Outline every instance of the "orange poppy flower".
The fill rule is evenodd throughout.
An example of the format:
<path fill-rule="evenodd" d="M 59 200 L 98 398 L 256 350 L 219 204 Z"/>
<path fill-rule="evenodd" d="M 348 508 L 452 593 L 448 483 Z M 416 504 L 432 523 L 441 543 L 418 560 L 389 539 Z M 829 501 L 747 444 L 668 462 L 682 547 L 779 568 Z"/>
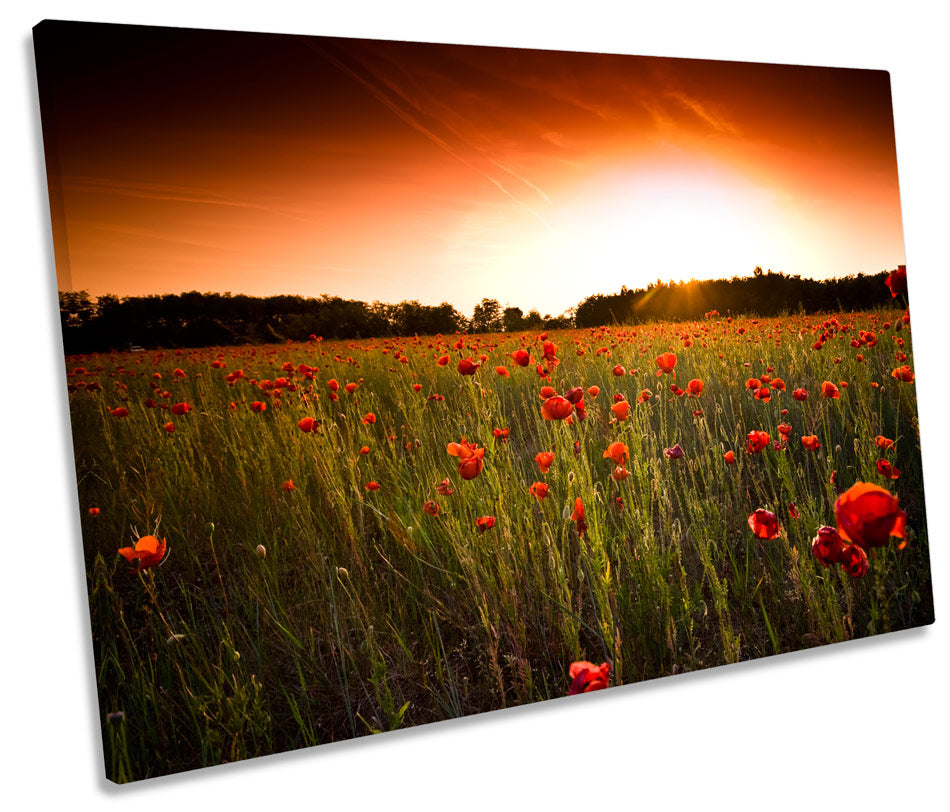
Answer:
<path fill-rule="evenodd" d="M 445 478 L 444 480 L 435 487 L 436 492 L 440 495 L 448 496 L 455 492 L 451 487 L 449 478 Z"/>
<path fill-rule="evenodd" d="M 887 438 L 881 435 L 875 436 L 875 445 L 879 448 L 885 452 L 889 450 L 895 445 L 895 441 Z"/>
<path fill-rule="evenodd" d="M 310 433 L 314 431 L 316 422 L 314 418 L 309 416 L 307 416 L 298 421 L 297 425 L 300 430 L 305 433 Z"/>
<path fill-rule="evenodd" d="M 338 391 L 339 387 L 339 382 L 335 379 L 330 379 L 327 383 L 328 388 L 333 392 Z"/>
<path fill-rule="evenodd" d="M 377 418 L 374 413 L 370 412 L 365 415 L 362 419 L 362 424 L 375 424 Z"/>
<path fill-rule="evenodd" d="M 117 418 L 124 418 L 129 416 L 129 412 L 127 408 L 121 406 L 109 410 L 111 415 Z"/>
<path fill-rule="evenodd" d="M 494 516 L 481 516 L 476 519 L 476 526 L 479 532 L 484 532 L 494 527 L 496 523 Z"/>
<path fill-rule="evenodd" d="M 541 412 L 543 419 L 548 420 L 562 420 L 570 416 L 574 409 L 574 405 L 564 397 L 555 395 L 548 397 L 542 405 Z"/>
<path fill-rule="evenodd" d="M 175 430 L 175 424 L 171 421 L 169 421 L 162 426 L 165 432 L 169 433 L 173 433 Z"/>
<path fill-rule="evenodd" d="M 657 372 L 658 377 L 665 373 L 668 374 L 673 373 L 675 366 L 677 362 L 677 358 L 675 354 L 671 352 L 665 352 L 655 359 L 659 368 Z"/>
<path fill-rule="evenodd" d="M 139 572 L 152 567 L 160 565 L 166 554 L 167 548 L 166 538 L 160 540 L 153 535 L 146 535 L 138 540 L 134 547 L 126 547 L 118 550 L 118 554 L 123 556 L 130 564 L 138 563 L 134 572 Z"/>
<path fill-rule="evenodd" d="M 759 430 L 753 430 L 747 436 L 747 442 L 746 449 L 749 454 L 758 454 L 768 446 L 771 438 L 767 432 Z"/>
<path fill-rule="evenodd" d="M 748 524 L 757 538 L 768 540 L 772 539 L 778 536 L 780 532 L 780 528 L 777 518 L 774 513 L 760 508 L 753 512 L 748 518 Z"/>
<path fill-rule="evenodd" d="M 735 460 L 735 455 L 733 451 L 729 450 L 722 455 L 726 463 L 730 465 L 734 464 Z"/>
<path fill-rule="evenodd" d="M 478 448 L 476 444 L 466 442 L 464 436 L 459 443 L 448 443 L 447 450 L 448 454 L 459 458 L 458 469 L 460 476 L 467 481 L 473 479 L 482 471 L 485 448 Z"/>
<path fill-rule="evenodd" d="M 253 401 L 250 405 L 251 411 L 259 413 L 265 411 L 267 407 L 266 403 L 258 401 Z"/>
<path fill-rule="evenodd" d="M 545 474 L 549 472 L 550 467 L 553 463 L 555 454 L 552 452 L 549 451 L 545 452 L 540 452 L 536 455 L 535 460 L 538 466 L 540 473 Z"/>
<path fill-rule="evenodd" d="M 625 375 L 626 371 L 624 367 L 618 363 L 613 367 L 612 371 L 613 375 L 619 377 Z"/>
<path fill-rule="evenodd" d="M 890 375 L 899 381 L 909 383 L 914 382 L 915 378 L 910 366 L 905 365 L 895 368 Z"/>
<path fill-rule="evenodd" d="M 578 535 L 583 535 L 587 529 L 587 525 L 585 519 L 585 513 L 582 498 L 578 497 L 575 500 L 574 509 L 570 519 L 576 523 Z"/>
<path fill-rule="evenodd" d="M 823 398 L 839 399 L 840 395 L 838 387 L 833 383 L 829 381 L 823 381 L 821 388 L 821 393 Z"/>
<path fill-rule="evenodd" d="M 892 535 L 902 539 L 899 549 L 906 545 L 906 513 L 899 509 L 898 498 L 883 488 L 870 483 L 857 482 L 848 490 L 839 496 L 835 503 L 835 512 L 838 531 L 843 538 L 866 549 L 886 545 Z"/>
<path fill-rule="evenodd" d="M 569 674 L 572 680 L 568 695 L 574 695 L 608 688 L 611 668 L 609 664 L 605 662 L 598 666 L 586 661 L 577 661 L 570 664 Z"/>
<path fill-rule="evenodd" d="M 293 479 L 289 479 L 281 484 L 282 490 L 289 492 L 295 490 L 295 486 L 292 480 Z"/>
<path fill-rule="evenodd" d="M 595 385 L 591 385 L 587 390 L 587 394 L 593 399 L 597 397 L 601 391 L 599 387 Z"/>
<path fill-rule="evenodd" d="M 838 562 L 845 545 L 836 528 L 828 526 L 822 526 L 818 531 L 812 542 L 812 552 L 815 558 L 825 567 Z"/>
<path fill-rule="evenodd" d="M 753 390 L 758 390 L 762 385 L 761 381 L 756 378 L 748 378 L 745 384 L 745 388 Z"/>
<path fill-rule="evenodd" d="M 440 508 L 436 502 L 432 500 L 427 500 L 423 506 L 423 510 L 428 514 L 432 516 L 438 515 Z"/>
<path fill-rule="evenodd" d="M 816 451 L 821 447 L 817 435 L 808 435 L 801 438 L 803 447 L 807 450 Z"/>
<path fill-rule="evenodd" d="M 611 406 L 611 410 L 619 422 L 628 419 L 630 412 L 630 405 L 628 401 L 624 400 L 620 400 Z"/>
<path fill-rule="evenodd" d="M 629 460 L 629 450 L 627 445 L 618 441 L 610 443 L 603 454 L 603 458 L 608 458 L 618 465 L 622 465 Z"/>
<path fill-rule="evenodd" d="M 369 446 L 364 445 L 360 450 L 359 454 L 364 455 L 369 454 L 370 450 Z"/>
<path fill-rule="evenodd" d="M 704 386 L 703 382 L 699 379 L 691 379 L 687 385 L 687 389 L 692 396 L 698 396 L 702 393 Z"/>
<path fill-rule="evenodd" d="M 528 488 L 529 492 L 533 495 L 540 501 L 541 501 L 547 497 L 549 488 L 545 483 L 536 481 Z"/>
<path fill-rule="evenodd" d="M 352 394 L 359 386 L 355 383 L 351 382 L 346 384 L 345 389 L 348 394 Z"/>
<path fill-rule="evenodd" d="M 495 370 L 498 375 L 506 378 L 510 377 L 510 371 L 504 366 L 500 365 L 496 366 Z"/>
<path fill-rule="evenodd" d="M 171 408 L 171 413 L 176 416 L 182 416 L 186 414 L 190 411 L 192 407 L 188 404 L 184 402 L 173 404 Z"/>
<path fill-rule="evenodd" d="M 365 485 L 366 490 L 373 491 L 378 491 L 380 487 L 379 483 L 375 481 L 371 481 Z"/>
<path fill-rule="evenodd" d="M 786 391 L 786 384 L 782 379 L 778 378 L 771 379 L 770 385 L 773 389 L 784 392 Z"/>

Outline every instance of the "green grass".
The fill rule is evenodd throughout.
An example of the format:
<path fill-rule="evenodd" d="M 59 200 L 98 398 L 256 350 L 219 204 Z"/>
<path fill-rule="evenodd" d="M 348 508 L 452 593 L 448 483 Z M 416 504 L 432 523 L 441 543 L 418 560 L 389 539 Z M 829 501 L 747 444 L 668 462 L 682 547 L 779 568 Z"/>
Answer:
<path fill-rule="evenodd" d="M 555 389 L 600 386 L 599 398 L 586 397 L 588 420 L 571 425 L 541 420 L 538 373 L 510 362 L 523 335 L 467 336 L 460 352 L 450 337 L 89 356 L 67 359 L 70 383 L 98 380 L 102 392 L 75 385 L 70 399 L 108 777 L 128 781 L 561 696 L 568 688 L 572 660 L 612 661 L 612 684 L 626 683 L 930 623 L 933 619 L 914 386 L 891 377 L 893 367 L 913 363 L 910 330 L 881 329 L 902 313 L 884 310 L 836 316 L 850 327 L 814 351 L 813 327 L 829 317 L 795 316 L 552 333 L 561 361 L 551 377 Z M 842 488 L 864 480 L 890 488 L 908 515 L 909 545 L 876 550 L 863 580 L 820 565 L 809 551 L 817 527 L 835 523 L 833 470 Z M 162 566 L 134 575 L 116 551 L 149 532 L 167 539 L 171 552 Z M 481 475 L 463 482 L 445 446 L 464 437 L 487 448 Z M 669 349 L 678 354 L 675 383 L 701 378 L 706 386 L 699 398 L 674 397 L 671 376 L 656 377 L 655 356 Z M 746 433 L 761 428 L 776 439 L 781 421 L 793 426 L 787 449 L 745 454 Z M 760 506 L 776 513 L 784 533 L 770 542 L 754 539 L 746 518 Z M 744 383 L 771 368 L 788 386 L 767 403 L 756 401 Z M 630 446 L 629 478 L 617 484 L 602 453 L 613 439 Z M 898 440 L 889 457 L 902 473 L 885 482 L 876 470 L 876 434 Z M 165 391 L 194 408 L 181 418 L 142 404 Z M 276 399 L 249 382 L 282 376 L 293 386 Z M 483 353 L 489 358 L 473 378 L 458 375 L 458 358 Z M 632 406 L 628 421 L 610 421 L 613 393 L 624 393 Z M 570 517 L 576 496 L 583 498 L 589 530 L 579 538 Z M 824 380 L 849 382 L 838 400 L 820 398 Z M 858 329 L 875 329 L 878 346 L 850 347 Z M 556 452 L 550 472 L 541 476 L 533 459 L 540 450 Z M 320 368 L 312 377 L 280 370 L 287 361 Z M 548 482 L 550 495 L 541 503 L 527 491 L 534 480 Z M 821 450 L 809 453 L 799 442 L 803 434 L 818 434 Z M 306 435 L 295 424 L 309 414 L 322 424 Z M 474 519 L 494 515 L 496 527 L 479 534 Z M 662 452 L 678 442 L 686 457 L 670 461 Z M 533 333 L 523 340 L 537 359 L 542 347 Z M 446 476 L 456 491 L 449 497 L 434 492 Z M 339 401 L 331 402 L 326 381 L 340 381 Z M 246 376 L 230 387 L 224 377 L 240 367 Z M 501 426 L 512 429 L 507 444 L 491 436 Z M 429 498 L 441 506 L 437 517 L 421 510 Z M 131 416 L 117 419 L 107 409 L 122 404 Z M 800 385 L 811 394 L 803 403 L 790 395 Z M 615 378 L 616 362 L 638 373 Z M 654 391 L 651 401 L 635 402 L 642 388 Z M 266 401 L 267 412 L 252 413 L 253 400 Z M 510 379 L 494 374 L 496 364 L 508 366 Z M 434 359 L 446 352 L 453 360 L 443 368 Z M 737 456 L 731 467 L 721 457 L 730 448 Z M 342 384 L 363 380 L 350 396 Z"/>

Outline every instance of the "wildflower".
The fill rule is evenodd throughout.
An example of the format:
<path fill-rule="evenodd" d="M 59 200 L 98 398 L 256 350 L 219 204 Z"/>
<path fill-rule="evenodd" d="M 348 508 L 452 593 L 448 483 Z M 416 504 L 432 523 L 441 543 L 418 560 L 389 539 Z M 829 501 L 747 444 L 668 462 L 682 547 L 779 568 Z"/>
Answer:
<path fill-rule="evenodd" d="M 258 544 L 255 550 L 256 554 L 262 559 L 266 557 L 266 547 L 262 544 Z"/>
<path fill-rule="evenodd" d="M 757 454 L 767 447 L 771 439 L 767 432 L 754 430 L 747 435 L 747 440 L 746 449 L 749 454 Z"/>
<path fill-rule="evenodd" d="M 597 397 L 601 391 L 599 387 L 595 385 L 591 385 L 587 390 L 587 394 L 593 399 Z"/>
<path fill-rule="evenodd" d="M 432 500 L 427 500 L 423 506 L 423 510 L 428 514 L 432 516 L 438 515 L 440 508 L 436 502 Z"/>
<path fill-rule="evenodd" d="M 798 388 L 793 391 L 793 398 L 799 401 L 805 401 L 808 397 L 808 392 L 803 388 Z"/>
<path fill-rule="evenodd" d="M 880 475 L 887 479 L 897 479 L 901 472 L 886 459 L 879 459 L 876 464 L 877 469 Z"/>
<path fill-rule="evenodd" d="M 350 382 L 345 385 L 345 390 L 347 394 L 351 394 L 357 390 L 358 386 L 355 382 Z"/>
<path fill-rule="evenodd" d="M 691 379 L 687 385 L 688 392 L 693 396 L 698 396 L 702 393 L 704 386 L 703 382 L 699 379 Z"/>
<path fill-rule="evenodd" d="M 644 403 L 650 400 L 653 396 L 651 390 L 647 389 L 643 389 L 638 395 L 637 400 L 638 403 Z"/>
<path fill-rule="evenodd" d="M 885 280 L 885 283 L 890 290 L 893 298 L 902 293 L 907 294 L 907 288 L 906 265 L 900 265 L 897 269 L 891 272 Z"/>
<path fill-rule="evenodd" d="M 307 416 L 298 421 L 297 426 L 303 433 L 309 433 L 314 432 L 316 421 L 313 417 Z"/>
<path fill-rule="evenodd" d="M 847 491 L 840 496 L 835 503 L 835 512 L 838 531 L 843 538 L 866 549 L 886 545 L 892 535 L 903 540 L 898 549 L 906 545 L 906 513 L 899 509 L 898 498 L 879 486 L 863 482 L 857 482 Z"/>
<path fill-rule="evenodd" d="M 127 408 L 121 406 L 109 410 L 111 415 L 117 418 L 124 418 L 129 416 L 129 412 Z"/>
<path fill-rule="evenodd" d="M 875 445 L 883 451 L 887 452 L 895 445 L 895 441 L 887 438 L 881 435 L 875 436 Z"/>
<path fill-rule="evenodd" d="M 815 558 L 825 567 L 838 562 L 845 545 L 836 528 L 829 526 L 822 526 L 818 531 L 812 542 L 812 552 Z"/>
<path fill-rule="evenodd" d="M 623 421 L 629 418 L 630 406 L 628 401 L 624 400 L 621 400 L 616 402 L 611 406 L 611 410 L 618 421 Z"/>
<path fill-rule="evenodd" d="M 550 467 L 553 463 L 555 454 L 552 452 L 549 451 L 545 452 L 540 452 L 535 456 L 535 460 L 538 466 L 540 473 L 545 474 L 549 472 Z"/>
<path fill-rule="evenodd" d="M 840 395 L 838 387 L 834 383 L 827 381 L 822 382 L 821 393 L 823 398 L 839 399 Z"/>
<path fill-rule="evenodd" d="M 730 450 L 723 454 L 724 461 L 729 465 L 734 464 L 735 460 L 735 456 L 734 451 Z"/>
<path fill-rule="evenodd" d="M 375 413 L 369 412 L 362 418 L 362 422 L 364 425 L 369 424 L 375 424 L 377 419 Z"/>
<path fill-rule="evenodd" d="M 182 416 L 186 414 L 190 411 L 192 407 L 188 404 L 184 402 L 174 404 L 171 408 L 171 413 L 176 416 Z"/>
<path fill-rule="evenodd" d="M 118 550 L 118 554 L 123 556 L 131 565 L 138 561 L 136 568 L 133 572 L 139 572 L 160 564 L 165 556 L 167 549 L 166 539 L 159 539 L 151 535 L 146 535 L 138 540 L 134 547 L 125 547 Z"/>
<path fill-rule="evenodd" d="M 480 448 L 475 444 L 466 442 L 464 436 L 460 443 L 448 443 L 447 450 L 448 454 L 459 458 L 458 469 L 460 476 L 467 481 L 477 477 L 483 467 L 484 448 Z"/>
<path fill-rule="evenodd" d="M 840 554 L 839 561 L 845 571 L 851 576 L 856 578 L 864 576 L 868 569 L 868 560 L 867 555 L 863 548 L 856 544 L 847 544 Z"/>
<path fill-rule="evenodd" d="M 296 489 L 292 479 L 288 479 L 288 480 L 282 483 L 282 489 L 286 492 L 290 492 Z"/>
<path fill-rule="evenodd" d="M 677 362 L 677 358 L 675 354 L 671 352 L 665 352 L 655 359 L 659 368 L 657 372 L 658 377 L 665 373 L 670 374 L 674 372 L 674 369 Z"/>
<path fill-rule="evenodd" d="M 583 535 L 587 529 L 587 525 L 585 519 L 585 513 L 582 498 L 578 497 L 575 500 L 574 509 L 570 519 L 576 523 L 578 535 Z"/>
<path fill-rule="evenodd" d="M 100 508 L 96 507 L 91 507 L 88 511 L 89 515 L 94 517 L 99 515 L 100 513 Z"/>
<path fill-rule="evenodd" d="M 511 357 L 517 365 L 524 367 L 528 366 L 530 362 L 530 355 L 525 349 L 519 349 L 511 354 Z"/>
<path fill-rule="evenodd" d="M 455 492 L 451 487 L 449 478 L 445 478 L 444 480 L 435 487 L 436 492 L 440 495 L 446 496 L 450 495 Z"/>
<path fill-rule="evenodd" d="M 266 403 L 258 401 L 253 401 L 250 405 L 251 411 L 259 413 L 265 411 L 267 407 Z"/>
<path fill-rule="evenodd" d="M 562 420 L 570 416 L 574 410 L 574 406 L 566 398 L 556 395 L 546 399 L 541 409 L 541 414 L 544 420 Z"/>
<path fill-rule="evenodd" d="M 673 447 L 665 449 L 664 454 L 669 459 L 681 459 L 684 455 L 684 451 L 679 444 L 675 444 Z"/>
<path fill-rule="evenodd" d="M 481 516 L 476 519 L 476 526 L 479 532 L 484 532 L 494 527 L 496 523 L 494 516 Z"/>
<path fill-rule="evenodd" d="M 493 429 L 493 436 L 498 439 L 503 443 L 507 442 L 510 435 L 510 430 L 509 426 L 504 428 L 497 428 Z"/>
<path fill-rule="evenodd" d="M 371 481 L 365 485 L 366 490 L 371 491 L 378 491 L 380 487 L 379 483 L 375 481 Z"/>
<path fill-rule="evenodd" d="M 496 366 L 495 370 L 498 375 L 502 377 L 508 378 L 510 377 L 510 373 L 506 367 L 502 365 L 498 365 L 500 366 Z"/>
<path fill-rule="evenodd" d="M 611 667 L 606 661 L 599 666 L 586 661 L 577 661 L 570 664 L 569 674 L 572 680 L 568 695 L 574 695 L 608 688 Z"/>
<path fill-rule="evenodd" d="M 821 447 L 817 435 L 808 435 L 801 438 L 803 447 L 807 450 L 816 451 Z"/>
<path fill-rule="evenodd" d="M 613 375 L 619 377 L 625 375 L 626 371 L 624 367 L 618 363 L 613 367 L 612 371 Z"/>
<path fill-rule="evenodd" d="M 474 362 L 470 356 L 460 360 L 457 368 L 459 373 L 467 376 L 474 375 L 481 365 Z"/>
<path fill-rule="evenodd" d="M 618 482 L 622 481 L 628 477 L 629 473 L 627 469 L 622 465 L 617 465 L 614 469 L 611 475 L 614 480 Z"/>
<path fill-rule="evenodd" d="M 757 538 L 768 540 L 772 539 L 779 535 L 780 529 L 777 518 L 774 513 L 760 508 L 753 512 L 748 518 L 748 524 Z"/>
<path fill-rule="evenodd" d="M 541 501 L 547 497 L 549 488 L 545 483 L 536 481 L 528 488 L 529 492 L 533 495 L 540 501 Z"/>
<path fill-rule="evenodd" d="M 905 365 L 895 368 L 890 375 L 896 379 L 896 380 L 909 383 L 914 382 L 915 378 L 910 366 Z"/>
<path fill-rule="evenodd" d="M 163 430 L 167 433 L 173 433 L 175 430 L 175 426 L 172 421 L 168 421 L 162 426 Z"/>

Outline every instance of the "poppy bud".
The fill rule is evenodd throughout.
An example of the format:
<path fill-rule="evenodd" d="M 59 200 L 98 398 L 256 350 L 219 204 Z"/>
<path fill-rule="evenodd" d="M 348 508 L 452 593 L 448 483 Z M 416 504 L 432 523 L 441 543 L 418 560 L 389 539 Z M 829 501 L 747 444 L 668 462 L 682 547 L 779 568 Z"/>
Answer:
<path fill-rule="evenodd" d="M 262 559 L 266 557 L 266 549 L 263 544 L 259 544 L 256 548 L 256 554 Z"/>

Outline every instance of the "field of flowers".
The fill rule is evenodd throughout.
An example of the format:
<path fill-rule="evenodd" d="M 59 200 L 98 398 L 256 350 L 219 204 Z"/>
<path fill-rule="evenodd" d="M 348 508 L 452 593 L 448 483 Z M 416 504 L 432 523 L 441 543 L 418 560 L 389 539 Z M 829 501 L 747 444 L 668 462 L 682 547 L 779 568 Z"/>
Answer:
<path fill-rule="evenodd" d="M 69 357 L 67 372 L 107 772 L 114 781 L 128 781 L 927 624 L 933 619 L 909 318 L 901 308 L 770 319 L 728 318 L 711 311 L 703 321 L 528 334 L 463 335 L 270 345 Z"/>

